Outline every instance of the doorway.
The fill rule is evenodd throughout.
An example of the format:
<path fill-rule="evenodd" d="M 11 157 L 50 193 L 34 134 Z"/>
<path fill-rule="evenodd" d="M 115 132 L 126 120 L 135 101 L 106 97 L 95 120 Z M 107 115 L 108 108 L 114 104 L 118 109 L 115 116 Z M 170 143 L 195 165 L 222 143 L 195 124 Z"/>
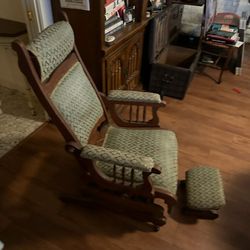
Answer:
<path fill-rule="evenodd" d="M 0 3 L 0 118 L 1 122 L 0 127 L 0 142 L 4 142 L 0 146 L 0 157 L 9 149 L 7 145 L 14 145 L 23 139 L 41 124 L 41 122 L 45 121 L 45 114 L 23 75 L 19 69 L 16 54 L 12 49 L 11 44 L 16 39 L 23 41 L 25 43 L 36 36 L 36 34 L 53 22 L 50 4 L 50 0 L 1 0 Z"/>

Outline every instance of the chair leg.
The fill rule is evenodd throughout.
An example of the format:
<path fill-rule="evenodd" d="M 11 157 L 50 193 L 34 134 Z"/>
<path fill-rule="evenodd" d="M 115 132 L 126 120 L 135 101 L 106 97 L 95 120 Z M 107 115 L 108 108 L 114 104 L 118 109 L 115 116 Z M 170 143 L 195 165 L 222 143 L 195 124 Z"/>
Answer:
<path fill-rule="evenodd" d="M 127 215 L 132 218 L 144 222 L 149 222 L 153 224 L 154 228 L 160 227 L 166 224 L 166 219 L 164 215 L 164 211 L 163 207 L 157 204 L 150 202 L 144 202 L 140 200 L 132 199 L 106 191 L 101 191 L 97 189 L 99 188 L 93 187 L 85 187 L 81 196 L 73 196 L 65 195 L 61 196 L 61 200 L 65 202 L 74 203 L 89 207 L 101 207 L 119 213 Z"/>

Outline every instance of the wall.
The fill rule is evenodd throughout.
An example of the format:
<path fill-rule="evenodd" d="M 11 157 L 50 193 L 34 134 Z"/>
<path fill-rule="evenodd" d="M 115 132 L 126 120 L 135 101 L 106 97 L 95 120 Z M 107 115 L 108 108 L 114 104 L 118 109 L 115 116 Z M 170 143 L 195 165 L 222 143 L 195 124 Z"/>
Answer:
<path fill-rule="evenodd" d="M 0 0 L 0 18 L 3 18 L 12 20 L 16 21 L 25 22 L 21 0 Z"/>
<path fill-rule="evenodd" d="M 217 1 L 218 3 L 217 8 L 217 12 L 233 12 L 239 15 L 240 16 L 242 16 L 242 12 L 246 12 L 245 13 L 247 19 L 250 13 L 250 5 L 248 2 L 248 0 L 219 0 Z M 243 14 L 244 16 L 244 13 Z"/>
<path fill-rule="evenodd" d="M 41 27 L 41 30 L 45 29 L 45 28 L 53 23 L 53 16 L 52 12 L 51 1 L 49 0 L 41 0 L 37 1 L 38 10 L 39 14 L 39 19 Z"/>
<path fill-rule="evenodd" d="M 201 26 L 203 17 L 204 7 L 204 6 L 184 5 L 184 9 L 182 19 L 181 28 L 181 32 L 182 32 L 189 35 L 199 37 L 201 32 Z M 204 32 L 206 32 L 212 22 L 213 16 L 214 16 L 217 4 L 216 5 L 216 0 L 206 0 L 206 19 L 205 23 Z"/>

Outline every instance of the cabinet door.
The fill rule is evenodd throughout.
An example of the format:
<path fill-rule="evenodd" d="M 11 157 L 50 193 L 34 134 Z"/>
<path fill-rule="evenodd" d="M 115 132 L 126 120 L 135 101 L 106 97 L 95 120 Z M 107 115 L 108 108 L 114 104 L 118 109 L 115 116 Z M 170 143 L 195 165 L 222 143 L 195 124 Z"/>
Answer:
<path fill-rule="evenodd" d="M 140 73 L 142 52 L 143 38 L 143 32 L 141 32 L 117 49 L 117 51 L 113 53 L 105 59 L 104 64 L 104 74 L 105 82 L 103 88 L 104 93 L 108 94 L 109 90 L 116 89 L 134 89 L 138 85 Z"/>
<path fill-rule="evenodd" d="M 104 87 L 104 93 L 108 94 L 109 90 L 116 89 L 127 89 L 126 82 L 124 78 L 125 77 L 124 73 L 125 61 L 125 55 L 124 51 L 118 51 L 118 52 L 114 54 L 105 60 L 105 81 L 106 83 Z"/>
<path fill-rule="evenodd" d="M 141 65 L 142 50 L 143 42 L 143 33 L 139 33 L 136 37 L 131 40 L 126 51 L 126 62 L 124 70 L 125 77 L 126 83 L 128 89 L 132 89 L 136 88 L 139 82 L 140 71 Z"/>

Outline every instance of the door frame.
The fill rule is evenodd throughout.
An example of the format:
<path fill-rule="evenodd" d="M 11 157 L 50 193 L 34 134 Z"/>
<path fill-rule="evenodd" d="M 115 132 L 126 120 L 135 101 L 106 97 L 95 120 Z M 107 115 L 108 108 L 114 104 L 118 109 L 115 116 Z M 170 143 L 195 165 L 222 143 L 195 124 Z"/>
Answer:
<path fill-rule="evenodd" d="M 23 8 L 25 18 L 25 22 L 26 22 L 29 39 L 32 40 L 40 32 L 48 26 L 53 23 L 53 18 L 51 5 L 51 1 L 49 0 L 21 0 Z"/>

